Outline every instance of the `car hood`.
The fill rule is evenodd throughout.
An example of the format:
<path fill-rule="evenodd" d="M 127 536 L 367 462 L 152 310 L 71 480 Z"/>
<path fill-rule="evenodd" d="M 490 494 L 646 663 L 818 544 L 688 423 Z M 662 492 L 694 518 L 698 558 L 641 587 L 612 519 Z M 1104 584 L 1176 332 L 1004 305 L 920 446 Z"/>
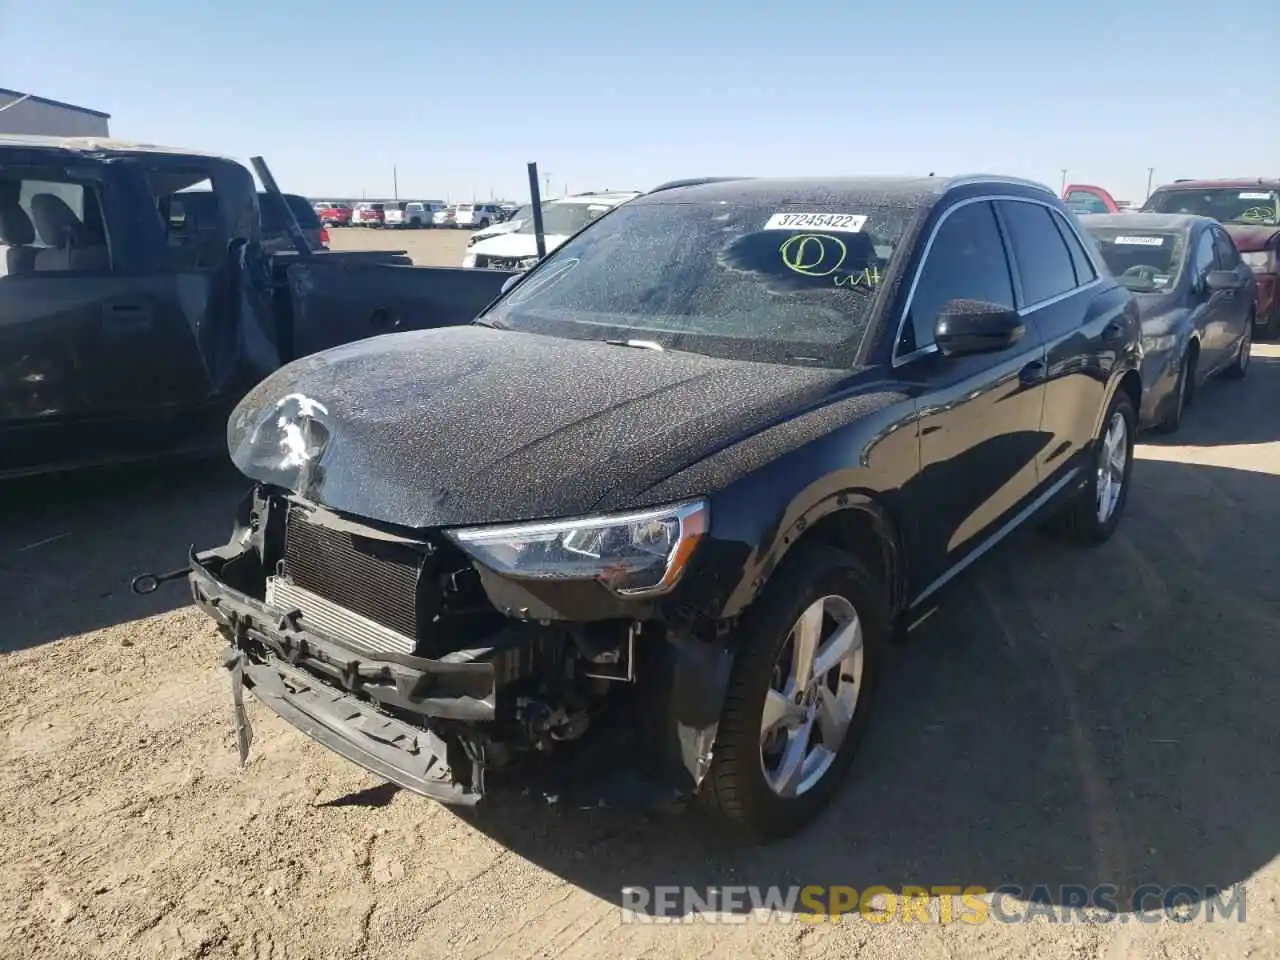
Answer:
<path fill-rule="evenodd" d="M 470 326 L 373 337 L 298 360 L 273 373 L 239 403 L 228 424 L 228 446 L 235 465 L 251 479 L 288 488 L 305 498 L 358 517 L 415 528 L 580 515 L 597 510 L 626 508 L 631 500 L 668 476 L 831 396 L 853 372 L 720 359 L 674 351 L 661 352 Z"/>
<path fill-rule="evenodd" d="M 472 246 L 485 240 L 510 233 L 520 228 L 523 224 L 524 220 L 513 220 L 493 225 L 484 229 L 475 231 L 472 235 Z"/>
<path fill-rule="evenodd" d="M 1271 241 L 1280 233 L 1280 226 L 1258 225 L 1224 223 L 1223 226 L 1232 238 L 1240 252 L 1252 252 L 1266 249 Z"/>
<path fill-rule="evenodd" d="M 482 240 L 466 249 L 468 254 L 502 257 L 532 257 L 537 255 L 536 238 L 534 234 L 510 232 Z M 545 249 L 549 252 L 565 242 L 567 235 L 544 233 Z"/>

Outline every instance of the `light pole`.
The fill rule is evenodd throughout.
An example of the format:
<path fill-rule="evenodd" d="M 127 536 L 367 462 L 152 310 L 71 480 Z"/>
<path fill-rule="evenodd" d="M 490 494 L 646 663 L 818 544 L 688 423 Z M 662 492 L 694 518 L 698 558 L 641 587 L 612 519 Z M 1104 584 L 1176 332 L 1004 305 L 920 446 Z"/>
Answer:
<path fill-rule="evenodd" d="M 398 200 L 398 174 L 397 167 L 393 164 L 393 199 Z"/>
<path fill-rule="evenodd" d="M 1067 168 L 1061 168 L 1061 178 L 1060 193 L 1065 191 L 1065 187 L 1068 170 Z"/>
<path fill-rule="evenodd" d="M 1144 203 L 1151 195 L 1154 167 L 1148 167 L 1148 173 L 1146 195 L 1144 198 Z"/>

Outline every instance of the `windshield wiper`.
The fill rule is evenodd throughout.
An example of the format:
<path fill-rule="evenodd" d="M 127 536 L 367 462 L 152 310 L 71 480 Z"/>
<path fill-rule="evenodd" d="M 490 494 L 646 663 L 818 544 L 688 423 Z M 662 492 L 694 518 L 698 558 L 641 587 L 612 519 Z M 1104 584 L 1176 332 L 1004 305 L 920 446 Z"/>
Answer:
<path fill-rule="evenodd" d="M 600 341 L 610 345 L 652 350 L 659 352 L 664 352 L 664 348 L 657 342 L 648 340 L 628 339 L 624 340 L 616 339 L 607 339 Z"/>
<path fill-rule="evenodd" d="M 510 329 L 505 326 L 495 321 L 492 321 L 481 318 L 476 318 L 471 321 L 471 324 L 478 325 L 493 329 L 504 330 Z"/>

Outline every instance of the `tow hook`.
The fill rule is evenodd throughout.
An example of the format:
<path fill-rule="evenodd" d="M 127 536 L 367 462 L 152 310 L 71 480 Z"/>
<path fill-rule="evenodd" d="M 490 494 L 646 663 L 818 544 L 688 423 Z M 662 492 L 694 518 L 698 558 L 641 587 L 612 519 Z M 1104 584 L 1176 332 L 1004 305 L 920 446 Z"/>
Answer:
<path fill-rule="evenodd" d="M 140 574 L 131 580 L 131 591 L 137 595 L 141 596 L 153 593 L 164 583 L 184 578 L 190 574 L 192 568 L 188 567 L 161 574 L 149 573 Z"/>

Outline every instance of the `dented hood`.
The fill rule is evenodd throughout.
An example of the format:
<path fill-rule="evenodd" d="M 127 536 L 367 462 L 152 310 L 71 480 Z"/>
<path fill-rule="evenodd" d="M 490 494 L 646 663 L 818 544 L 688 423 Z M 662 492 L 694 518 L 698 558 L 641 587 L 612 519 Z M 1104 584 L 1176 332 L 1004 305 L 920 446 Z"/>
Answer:
<path fill-rule="evenodd" d="M 288 488 L 306 498 L 359 517 L 415 528 L 578 515 L 627 507 L 629 500 L 673 473 L 804 408 L 820 404 L 851 372 L 712 358 L 497 330 L 474 325 L 370 338 L 295 361 L 268 377 L 239 403 L 228 425 L 229 450 L 237 467 L 252 479 Z"/>

